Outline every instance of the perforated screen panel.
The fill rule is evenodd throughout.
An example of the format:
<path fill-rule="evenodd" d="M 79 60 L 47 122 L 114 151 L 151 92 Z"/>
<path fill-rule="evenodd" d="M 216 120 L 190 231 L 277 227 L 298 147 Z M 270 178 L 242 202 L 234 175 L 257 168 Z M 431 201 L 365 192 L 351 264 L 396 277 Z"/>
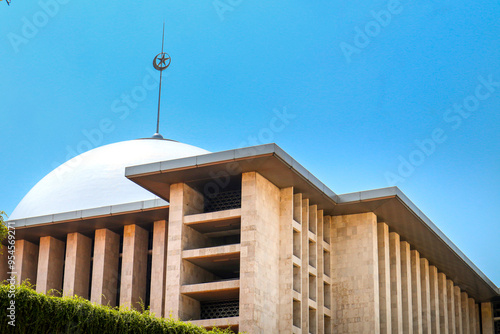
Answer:
<path fill-rule="evenodd" d="M 239 316 L 239 300 L 228 300 L 226 301 L 204 302 L 201 303 L 201 319 L 214 319 L 219 318 L 234 317 Z"/>

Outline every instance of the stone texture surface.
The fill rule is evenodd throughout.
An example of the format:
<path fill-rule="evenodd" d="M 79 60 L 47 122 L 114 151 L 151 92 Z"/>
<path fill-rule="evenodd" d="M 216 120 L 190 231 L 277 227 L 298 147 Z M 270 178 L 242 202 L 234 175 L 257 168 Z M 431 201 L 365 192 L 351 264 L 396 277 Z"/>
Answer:
<path fill-rule="evenodd" d="M 278 309 L 280 292 L 279 275 L 279 264 L 280 258 L 278 242 L 270 242 L 270 240 L 277 240 L 280 235 L 280 189 L 259 174 L 254 172 L 242 174 L 241 258 L 240 269 L 240 331 L 251 333 L 271 333 L 278 332 Z"/>
<path fill-rule="evenodd" d="M 448 325 L 448 299 L 446 281 L 446 275 L 442 273 L 438 273 L 438 286 L 439 308 L 439 324 L 441 333 L 445 334 L 449 333 Z"/>
<path fill-rule="evenodd" d="M 456 334 L 464 334 L 463 329 L 462 308 L 461 295 L 461 291 L 459 287 L 458 286 L 454 286 L 453 291 L 454 289 L 455 310 L 455 324 Z"/>
<path fill-rule="evenodd" d="M 389 228 L 387 224 L 383 223 L 378 223 L 377 226 L 378 254 L 379 284 L 380 319 L 380 334 L 387 334 L 392 333 L 391 316 L 391 290 L 390 269 L 389 246 Z"/>
<path fill-rule="evenodd" d="M 475 303 L 474 299 L 470 298 L 468 298 L 469 314 L 469 323 L 470 329 L 469 329 L 471 334 L 476 334 L 476 314 Z"/>
<path fill-rule="evenodd" d="M 471 332 L 470 323 L 469 308 L 468 295 L 466 292 L 462 292 L 461 295 L 462 316 L 462 329 L 464 334 L 470 334 Z"/>
<path fill-rule="evenodd" d="M 487 302 L 483 302 L 485 303 L 481 303 L 481 318 L 482 330 L 482 334 L 494 334 L 493 310 L 492 303 L 488 302 Z"/>
<path fill-rule="evenodd" d="M 62 289 L 63 271 L 64 261 L 65 243 L 62 241 L 49 236 L 40 238 L 38 264 L 36 286 L 36 291 L 40 293 L 47 293 L 53 289 L 61 293 Z"/>
<path fill-rule="evenodd" d="M 292 259 L 293 253 L 293 228 L 292 224 L 293 220 L 293 187 L 280 189 L 280 236 L 279 240 L 280 256 L 279 268 L 281 281 L 279 293 L 280 293 L 279 306 L 279 332 L 284 333 L 291 330 L 293 326 L 293 298 L 292 294 L 293 288 L 293 263 Z"/>
<path fill-rule="evenodd" d="M 412 291 L 411 268 L 411 261 L 410 244 L 404 241 L 400 243 L 401 259 L 401 281 L 402 303 L 402 309 L 403 321 L 402 323 L 403 333 L 413 334 L 413 322 L 412 299 Z"/>
<path fill-rule="evenodd" d="M 379 289 L 378 276 L 377 224 L 377 217 L 372 213 L 337 216 L 333 217 L 332 236 L 331 244 L 332 250 L 332 288 L 333 292 L 332 309 L 332 319 L 334 326 L 334 333 L 380 333 Z"/>
<path fill-rule="evenodd" d="M 186 272 L 182 258 L 182 252 L 184 248 L 183 242 L 187 242 L 185 235 L 190 228 L 184 225 L 183 220 L 185 215 L 198 214 L 203 211 L 203 195 L 184 183 L 177 183 L 170 186 L 169 228 L 167 246 L 167 269 L 166 278 L 165 305 L 164 314 L 183 320 L 195 319 L 199 317 L 199 302 L 189 297 L 180 294 L 181 287 L 185 278 L 182 274 Z"/>
<path fill-rule="evenodd" d="M 91 264 L 92 240 L 80 233 L 70 233 L 67 236 L 66 251 L 64 275 L 63 296 L 70 296 L 77 295 L 87 299 L 89 298 L 90 270 Z"/>
<path fill-rule="evenodd" d="M 421 277 L 420 256 L 419 252 L 415 250 L 411 250 L 411 271 L 412 293 L 412 301 L 413 323 L 413 330 L 414 334 L 423 334 L 422 315 L 422 302 Z"/>
<path fill-rule="evenodd" d="M 391 292 L 391 311 L 392 333 L 403 333 L 403 322 L 402 295 L 401 268 L 400 237 L 397 233 L 391 232 L 389 235 L 389 244 L 390 266 Z"/>
<path fill-rule="evenodd" d="M 302 198 L 301 216 L 300 221 L 302 230 L 301 237 L 301 247 L 302 251 L 301 256 L 301 279 L 302 277 L 301 286 L 302 293 L 301 308 L 301 329 L 303 334 L 310 333 L 309 322 L 309 304 L 310 296 L 309 283 L 310 279 L 309 272 L 309 258 L 310 254 L 308 233 L 309 229 L 309 199 Z"/>
<path fill-rule="evenodd" d="M 455 301 L 454 284 L 452 280 L 448 279 L 446 282 L 447 300 L 448 325 L 449 334 L 457 334 L 456 327 L 455 303 Z"/>
<path fill-rule="evenodd" d="M 32 284 L 36 284 L 37 280 L 37 272 L 38 260 L 39 246 L 32 243 L 26 240 L 15 240 L 15 272 L 17 272 L 16 279 L 16 284 L 18 285 L 26 280 L 28 280 Z"/>
<path fill-rule="evenodd" d="M 430 295 L 431 320 L 431 330 L 433 334 L 440 334 L 440 323 L 439 300 L 438 276 L 438 269 L 434 266 L 429 266 Z"/>
<path fill-rule="evenodd" d="M 165 316 L 164 310 L 165 304 L 166 267 L 167 265 L 167 249 L 168 227 L 168 223 L 164 220 L 154 222 L 153 231 L 153 241 L 152 256 L 150 298 L 150 311 L 158 316 Z"/>
<path fill-rule="evenodd" d="M 431 324 L 432 326 L 431 311 L 431 299 L 430 280 L 429 263 L 427 259 L 421 258 L 420 262 L 421 280 L 422 302 L 422 312 L 423 334 L 432 334 Z"/>
<path fill-rule="evenodd" d="M 148 253 L 148 231 L 135 224 L 124 226 L 122 261 L 120 293 L 120 306 L 141 310 L 141 303 L 144 303 L 146 298 L 146 288 Z"/>
<path fill-rule="evenodd" d="M 117 234 L 107 229 L 100 229 L 95 231 L 93 265 L 92 273 L 91 296 L 91 301 L 98 304 L 116 306 L 117 290 L 120 244 L 120 236 Z"/>

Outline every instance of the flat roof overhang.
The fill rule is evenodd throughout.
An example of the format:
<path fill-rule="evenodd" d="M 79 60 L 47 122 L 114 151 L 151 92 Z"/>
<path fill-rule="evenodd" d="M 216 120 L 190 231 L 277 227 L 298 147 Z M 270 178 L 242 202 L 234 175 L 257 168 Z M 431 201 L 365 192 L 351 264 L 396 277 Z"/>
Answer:
<path fill-rule="evenodd" d="M 168 216 L 169 204 L 161 199 L 155 199 L 153 200 L 143 201 L 76 211 L 16 220 L 10 220 L 6 223 L 15 228 L 16 234 L 16 239 L 29 241 L 38 244 L 40 237 L 49 236 L 63 240 L 65 240 L 68 233 L 78 232 L 93 238 L 96 229 L 106 228 L 111 230 L 117 232 L 126 225 L 132 224 L 145 225 L 160 220 L 165 220 Z"/>
<path fill-rule="evenodd" d="M 228 176 L 237 176 L 244 172 L 256 171 L 281 188 L 293 186 L 296 193 L 302 193 L 328 215 L 337 215 L 373 212 L 377 215 L 379 222 L 386 222 L 392 231 L 396 232 L 433 265 L 479 302 L 490 300 L 500 294 L 499 290 L 416 206 L 396 187 L 385 188 L 341 195 L 337 195 L 278 146 L 274 144 L 262 145 L 149 164 L 126 167 L 126 177 L 165 200 L 169 200 L 171 184 L 182 182 L 186 183 L 213 182 L 220 185 L 222 179 Z"/>

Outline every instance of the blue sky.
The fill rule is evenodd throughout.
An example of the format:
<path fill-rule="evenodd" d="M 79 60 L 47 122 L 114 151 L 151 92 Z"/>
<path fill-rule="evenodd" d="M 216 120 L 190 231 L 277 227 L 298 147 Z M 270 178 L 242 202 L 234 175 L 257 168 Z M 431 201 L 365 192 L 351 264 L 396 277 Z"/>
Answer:
<path fill-rule="evenodd" d="M 148 2 L 130 1 L 82 2 L 69 0 L 32 2 L 13 0 L 10 6 L 0 0 L 0 114 L 1 120 L 0 209 L 10 214 L 25 194 L 46 174 L 79 151 L 114 142 L 151 136 L 155 131 L 158 73 L 152 69 L 152 60 L 161 48 L 161 27 L 165 20 L 165 47 L 173 62 L 163 77 L 161 133 L 166 137 L 214 151 L 270 142 L 277 143 L 338 194 L 396 185 L 495 283 L 500 286 L 500 224 L 498 213 L 500 198 L 500 132 L 500 6 L 498 2 L 440 1 L 296 1 L 228 0 Z M 278 114 L 285 122 L 275 121 Z M 108 131 L 100 129 L 106 123 Z"/>

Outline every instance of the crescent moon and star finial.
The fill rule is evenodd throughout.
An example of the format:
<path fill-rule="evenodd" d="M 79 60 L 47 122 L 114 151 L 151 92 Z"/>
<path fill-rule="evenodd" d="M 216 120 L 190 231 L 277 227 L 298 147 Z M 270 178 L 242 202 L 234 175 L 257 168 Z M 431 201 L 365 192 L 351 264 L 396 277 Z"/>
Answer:
<path fill-rule="evenodd" d="M 171 58 L 169 54 L 163 51 L 164 47 L 164 33 L 165 23 L 163 23 L 162 46 L 162 50 L 153 60 L 153 67 L 160 72 L 159 90 L 158 107 L 157 120 L 156 133 L 151 138 L 158 139 L 163 139 L 163 136 L 159 133 L 160 111 L 161 94 L 162 80 L 162 74 L 164 70 L 168 68 L 171 62 Z"/>
<path fill-rule="evenodd" d="M 169 67 L 171 60 L 170 56 L 167 53 L 163 52 L 159 54 L 154 58 L 153 63 L 154 68 L 160 71 L 162 71 Z"/>

